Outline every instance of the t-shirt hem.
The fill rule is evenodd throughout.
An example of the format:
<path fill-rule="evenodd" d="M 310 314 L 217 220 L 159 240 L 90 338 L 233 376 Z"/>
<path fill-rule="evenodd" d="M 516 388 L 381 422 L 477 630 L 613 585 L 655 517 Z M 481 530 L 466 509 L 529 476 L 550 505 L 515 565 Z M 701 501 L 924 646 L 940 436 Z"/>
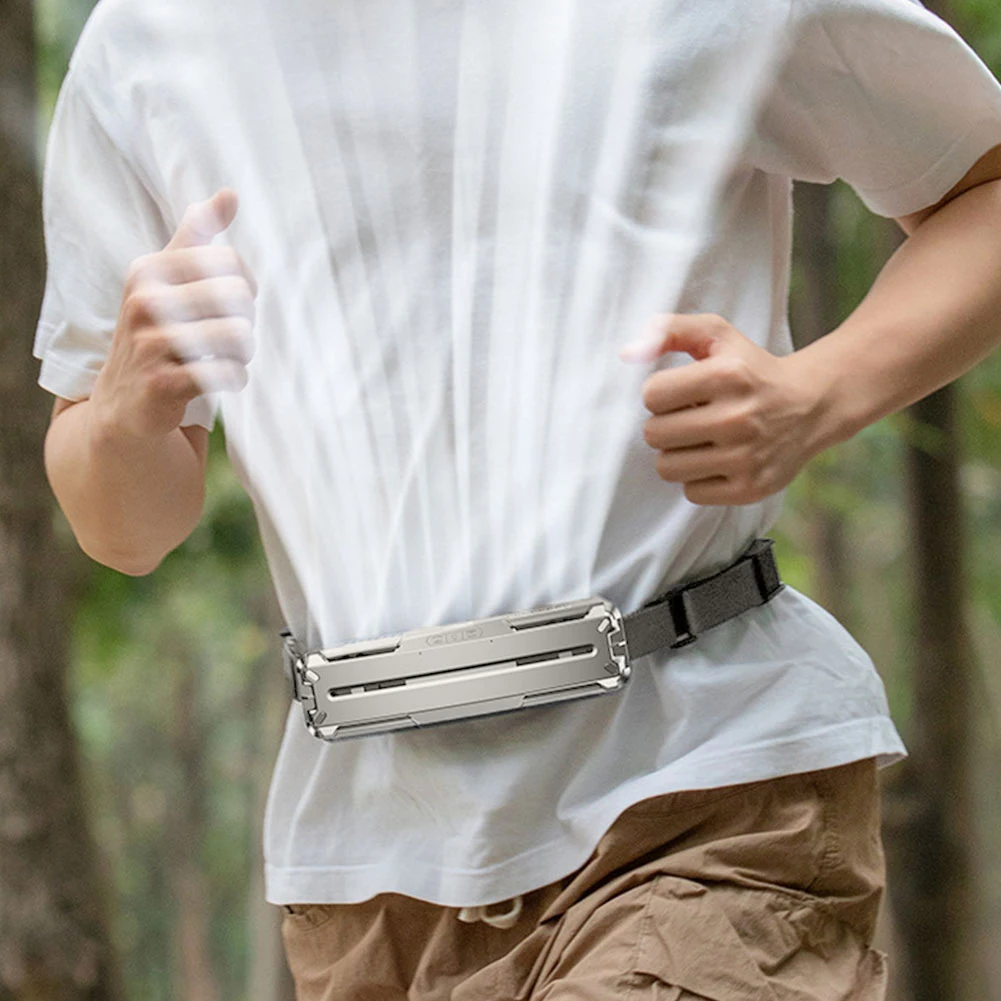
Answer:
<path fill-rule="evenodd" d="M 79 401 L 87 398 L 92 391 L 98 375 L 93 369 L 84 366 L 69 365 L 47 353 L 42 358 L 38 381 L 40 387 L 56 396 L 73 401 Z M 214 429 L 218 407 L 211 395 L 197 397 L 189 402 L 179 426 L 184 427 L 195 425 L 203 427 L 210 432 Z"/>
<path fill-rule="evenodd" d="M 707 789 L 760 781 L 798 773 L 831 768 L 874 756 L 880 769 L 901 761 L 908 754 L 890 718 L 882 716 L 843 723 L 791 739 L 764 742 L 714 755 L 706 752 L 685 761 L 685 775 L 699 775 L 699 786 L 670 779 L 672 766 L 619 787 L 597 804 L 584 829 L 485 868 L 467 869 L 432 864 L 410 856 L 353 866 L 281 866 L 265 862 L 265 900 L 273 904 L 362 902 L 380 893 L 394 892 L 448 907 L 473 907 L 506 900 L 555 882 L 583 865 L 615 818 L 633 803 L 654 796 L 696 788 Z"/>
<path fill-rule="evenodd" d="M 988 151 L 1001 143 L 1001 114 L 980 119 L 941 157 L 919 177 L 905 184 L 882 190 L 859 188 L 858 193 L 865 204 L 873 211 L 888 218 L 899 218 L 931 207 L 939 202 L 962 178 L 969 169 Z"/>
<path fill-rule="evenodd" d="M 38 382 L 42 388 L 55 395 L 69 400 L 78 401 L 87 398 L 92 390 L 97 377 L 94 371 L 84 366 L 71 366 L 47 354 L 42 359 Z"/>

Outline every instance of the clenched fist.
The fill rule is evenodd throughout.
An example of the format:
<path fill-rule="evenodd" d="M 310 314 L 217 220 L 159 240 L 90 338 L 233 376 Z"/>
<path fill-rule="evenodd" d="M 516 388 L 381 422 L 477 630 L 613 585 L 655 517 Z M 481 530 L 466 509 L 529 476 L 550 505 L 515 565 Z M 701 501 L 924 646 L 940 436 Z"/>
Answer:
<path fill-rule="evenodd" d="M 669 351 L 682 351 L 696 359 L 694 364 L 655 371 L 643 385 L 643 402 L 652 415 L 645 423 L 644 440 L 657 451 L 656 468 L 662 480 L 684 484 L 685 497 L 693 503 L 708 505 L 738 505 L 757 502 L 787 486 L 812 456 L 825 447 L 817 430 L 823 402 L 823 388 L 813 374 L 802 368 L 799 354 L 778 357 L 759 347 L 721 317 L 713 315 L 656 314 L 645 337 L 621 349 L 620 356 L 625 361 L 650 361 Z"/>
<path fill-rule="evenodd" d="M 248 378 L 246 367 L 254 352 L 253 330 L 257 284 L 239 254 L 229 246 L 211 246 L 211 241 L 234 221 L 239 201 L 233 189 L 223 188 L 208 200 L 190 205 L 166 249 L 134 260 L 127 274 L 122 304 L 110 351 L 90 396 L 93 415 L 104 427 L 139 438 L 167 435 L 179 426 L 188 403 L 202 393 L 245 388 Z"/>

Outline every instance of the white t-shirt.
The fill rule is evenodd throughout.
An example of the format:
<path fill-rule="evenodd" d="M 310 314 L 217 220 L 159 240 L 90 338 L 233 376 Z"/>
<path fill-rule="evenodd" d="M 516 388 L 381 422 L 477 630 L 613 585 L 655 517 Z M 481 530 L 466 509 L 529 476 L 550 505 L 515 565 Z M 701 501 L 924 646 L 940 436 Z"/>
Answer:
<path fill-rule="evenodd" d="M 84 30 L 60 96 L 47 149 L 44 197 L 49 276 L 36 341 L 42 387 L 70 399 L 87 396 L 108 349 L 130 260 L 164 247 L 188 204 L 230 184 L 242 197 L 238 217 L 226 235 L 258 277 L 257 350 L 245 391 L 195 400 L 185 422 L 210 425 L 219 406 L 234 467 L 251 496 L 287 623 L 308 646 L 331 645 L 601 593 L 628 614 L 674 583 L 722 567 L 778 519 L 782 494 L 746 506 L 695 506 L 656 473 L 653 450 L 642 440 L 642 383 L 653 368 L 694 362 L 673 354 L 650 366 L 623 363 L 616 354 L 654 311 L 718 312 L 755 342 L 780 355 L 792 350 L 787 322 L 792 178 L 848 181 L 876 213 L 901 216 L 935 204 L 1001 136 L 1001 87 L 955 32 L 912 0 L 629 0 L 443 0 L 401 5 L 398 0 L 101 0 Z M 506 899 L 562 877 L 583 862 L 613 818 L 633 801 L 665 792 L 757 780 L 877 756 L 884 765 L 904 755 L 871 659 L 829 613 L 789 587 L 769 603 L 706 633 L 692 646 L 639 659 L 623 692 L 576 702 L 330 744 L 311 738 L 292 704 L 264 823 L 268 900 L 280 902 L 355 902 L 389 890 L 460 908 Z"/>

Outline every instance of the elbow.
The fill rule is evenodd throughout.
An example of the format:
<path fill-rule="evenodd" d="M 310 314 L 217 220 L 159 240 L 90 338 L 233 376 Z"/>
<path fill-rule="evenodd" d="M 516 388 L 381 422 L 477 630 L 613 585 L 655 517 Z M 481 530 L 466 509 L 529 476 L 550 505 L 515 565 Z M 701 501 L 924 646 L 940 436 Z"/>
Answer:
<path fill-rule="evenodd" d="M 159 560 L 153 563 L 122 563 L 116 564 L 110 563 L 104 564 L 121 573 L 133 577 L 142 577 L 147 576 L 154 572 L 163 560 Z"/>
<path fill-rule="evenodd" d="M 78 542 L 83 552 L 92 560 L 117 572 L 133 577 L 142 577 L 150 575 L 160 566 L 166 554 L 157 557 L 146 554 L 119 552 L 109 552 L 86 544 L 78 538 Z"/>

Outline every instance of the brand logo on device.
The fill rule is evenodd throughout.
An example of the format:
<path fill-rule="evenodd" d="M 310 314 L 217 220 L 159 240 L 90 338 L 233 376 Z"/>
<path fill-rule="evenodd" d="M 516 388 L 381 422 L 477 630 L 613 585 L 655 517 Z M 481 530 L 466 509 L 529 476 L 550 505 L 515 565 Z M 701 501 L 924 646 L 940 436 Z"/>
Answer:
<path fill-rule="evenodd" d="M 483 635 L 481 627 L 471 626 L 460 630 L 435 634 L 428 637 L 426 641 L 428 645 L 435 646 L 465 641 L 477 638 Z"/>

